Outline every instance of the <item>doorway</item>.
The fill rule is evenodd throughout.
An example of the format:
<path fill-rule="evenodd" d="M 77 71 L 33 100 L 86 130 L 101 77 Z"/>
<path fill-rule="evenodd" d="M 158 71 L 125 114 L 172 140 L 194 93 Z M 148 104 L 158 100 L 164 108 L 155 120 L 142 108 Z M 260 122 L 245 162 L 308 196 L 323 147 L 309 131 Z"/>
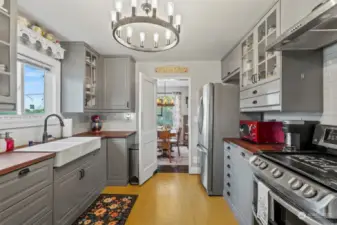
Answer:
<path fill-rule="evenodd" d="M 189 169 L 190 145 L 189 147 L 190 133 L 190 103 L 189 99 L 190 93 L 190 80 L 187 78 L 175 78 L 171 79 L 163 78 L 159 78 L 157 81 L 157 127 L 158 149 L 157 153 L 158 163 L 158 172 L 166 172 L 170 173 L 174 172 L 181 173 L 188 173 Z"/>

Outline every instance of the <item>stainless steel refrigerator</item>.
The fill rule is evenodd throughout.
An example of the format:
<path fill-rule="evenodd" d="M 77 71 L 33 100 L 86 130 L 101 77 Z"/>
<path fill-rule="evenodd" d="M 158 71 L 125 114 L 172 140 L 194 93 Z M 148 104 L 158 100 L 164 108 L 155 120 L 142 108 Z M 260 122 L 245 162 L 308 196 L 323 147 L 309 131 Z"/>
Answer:
<path fill-rule="evenodd" d="M 198 115 L 198 153 L 200 161 L 200 170 L 201 168 L 200 179 L 202 184 L 209 195 L 222 195 L 224 186 L 224 146 L 223 137 L 231 137 L 235 138 L 239 137 L 239 128 L 240 112 L 239 105 L 240 101 L 239 92 L 239 87 L 231 84 L 211 83 L 203 86 L 200 92 Z"/>

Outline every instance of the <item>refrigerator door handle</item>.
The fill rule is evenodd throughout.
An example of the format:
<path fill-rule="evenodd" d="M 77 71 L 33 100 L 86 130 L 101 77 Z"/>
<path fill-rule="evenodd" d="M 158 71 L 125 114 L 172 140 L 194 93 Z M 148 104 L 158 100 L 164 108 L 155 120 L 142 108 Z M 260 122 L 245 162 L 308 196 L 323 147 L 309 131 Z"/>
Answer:
<path fill-rule="evenodd" d="M 204 114 L 203 99 L 203 97 L 200 98 L 199 107 L 199 114 L 198 123 L 199 133 L 202 134 Z"/>

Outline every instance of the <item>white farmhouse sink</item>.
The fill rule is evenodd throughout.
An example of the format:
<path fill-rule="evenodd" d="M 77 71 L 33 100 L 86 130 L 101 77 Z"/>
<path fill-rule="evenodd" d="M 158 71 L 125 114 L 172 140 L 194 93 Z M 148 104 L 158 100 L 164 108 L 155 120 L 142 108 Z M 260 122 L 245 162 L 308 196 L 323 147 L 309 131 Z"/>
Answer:
<path fill-rule="evenodd" d="M 54 161 L 54 167 L 61 167 L 66 164 L 77 159 L 94 151 L 101 147 L 101 141 L 100 137 L 73 137 L 71 138 L 65 139 L 57 141 L 25 148 L 16 150 L 16 152 L 52 152 L 56 154 Z"/>

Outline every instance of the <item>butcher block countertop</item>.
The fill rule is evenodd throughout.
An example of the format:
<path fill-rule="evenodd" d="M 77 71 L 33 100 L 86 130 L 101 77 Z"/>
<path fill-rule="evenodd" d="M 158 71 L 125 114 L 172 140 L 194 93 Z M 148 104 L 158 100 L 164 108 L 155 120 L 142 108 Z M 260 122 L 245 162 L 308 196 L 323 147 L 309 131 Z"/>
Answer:
<path fill-rule="evenodd" d="M 55 157 L 55 153 L 24 153 L 12 152 L 10 153 L 1 153 L 0 156 L 0 176 L 32 165 L 46 160 Z"/>
<path fill-rule="evenodd" d="M 127 138 L 132 135 L 137 133 L 135 132 L 137 131 L 103 131 L 99 133 L 87 132 L 82 133 L 74 135 L 74 137 L 93 137 L 110 138 Z"/>
<path fill-rule="evenodd" d="M 226 142 L 230 142 L 235 144 L 253 153 L 253 154 L 257 153 L 261 151 L 282 151 L 284 144 L 257 144 L 251 143 L 247 141 L 242 140 L 238 138 L 224 138 L 223 140 Z"/>

